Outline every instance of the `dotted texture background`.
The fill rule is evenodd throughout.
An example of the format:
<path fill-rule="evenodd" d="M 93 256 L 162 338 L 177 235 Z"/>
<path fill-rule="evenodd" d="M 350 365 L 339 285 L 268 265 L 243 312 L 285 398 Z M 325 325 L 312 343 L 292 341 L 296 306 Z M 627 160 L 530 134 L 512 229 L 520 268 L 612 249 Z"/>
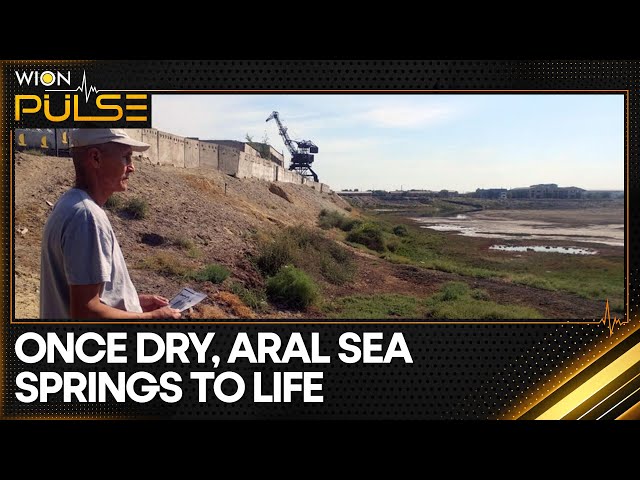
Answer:
<path fill-rule="evenodd" d="M 206 326 L 25 326 L 9 325 L 10 268 L 9 232 L 5 225 L 2 234 L 3 317 L 1 341 L 4 369 L 1 376 L 4 416 L 28 416 L 135 417 L 158 416 L 170 418 L 368 418 L 476 419 L 495 418 L 526 401 L 539 384 L 563 369 L 578 356 L 607 341 L 607 330 L 597 326 L 569 325 L 495 325 L 343 326 Z M 628 250 L 631 318 L 637 317 L 638 305 L 638 102 L 639 62 L 479 61 L 168 61 L 90 62 L 57 66 L 86 71 L 88 80 L 103 89 L 248 90 L 318 89 L 417 90 L 499 90 L 503 89 L 542 90 L 564 89 L 581 90 L 629 90 L 628 145 L 630 160 L 628 166 Z M 24 365 L 16 359 L 13 350 L 16 338 L 24 331 L 65 333 L 127 331 L 131 340 L 139 330 L 162 334 L 168 331 L 196 332 L 202 337 L 208 331 L 216 332 L 214 347 L 225 359 L 238 332 L 273 331 L 286 340 L 292 331 L 301 332 L 307 340 L 311 332 L 321 332 L 321 352 L 332 357 L 331 365 L 304 365 L 296 361 L 286 365 L 222 365 L 215 371 L 232 370 L 244 376 L 248 388 L 242 400 L 229 405 L 213 400 L 199 404 L 195 384 L 188 380 L 188 370 L 212 370 L 212 365 L 102 365 L 89 366 L 57 364 Z M 20 403 L 15 400 L 15 377 L 19 371 L 83 371 L 148 371 L 158 376 L 166 370 L 175 370 L 183 376 L 184 398 L 176 404 L 153 401 L 149 403 L 65 404 L 55 399 L 46 405 Z M 323 389 L 324 403 L 254 404 L 252 400 L 252 371 L 287 371 L 324 371 Z M 397 360 L 388 365 L 345 365 L 337 360 L 337 338 L 344 332 L 384 331 L 387 343 L 394 331 L 404 332 L 415 363 L 407 365 Z M 8 130 L 15 127 L 11 121 L 16 62 L 3 63 L 4 91 L 2 133 L 5 160 L 8 156 Z M 8 163 L 3 161 L 3 189 L 2 206 L 5 220 L 10 209 Z M 21 64 L 19 68 L 44 68 L 40 65 Z M 133 343 L 127 351 L 136 353 Z M 602 312 L 594 312 L 595 320 Z"/>

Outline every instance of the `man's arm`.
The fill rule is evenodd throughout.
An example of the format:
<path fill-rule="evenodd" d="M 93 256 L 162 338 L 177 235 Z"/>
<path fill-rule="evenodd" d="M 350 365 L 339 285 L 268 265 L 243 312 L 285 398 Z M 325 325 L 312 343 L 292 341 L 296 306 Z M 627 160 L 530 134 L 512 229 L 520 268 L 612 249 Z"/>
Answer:
<path fill-rule="evenodd" d="M 71 318 L 76 319 L 122 319 L 139 320 L 162 319 L 176 319 L 181 317 L 180 312 L 167 306 L 141 313 L 126 311 L 111 307 L 102 303 L 99 296 L 103 283 L 98 284 L 84 285 L 70 285 L 70 310 Z"/>

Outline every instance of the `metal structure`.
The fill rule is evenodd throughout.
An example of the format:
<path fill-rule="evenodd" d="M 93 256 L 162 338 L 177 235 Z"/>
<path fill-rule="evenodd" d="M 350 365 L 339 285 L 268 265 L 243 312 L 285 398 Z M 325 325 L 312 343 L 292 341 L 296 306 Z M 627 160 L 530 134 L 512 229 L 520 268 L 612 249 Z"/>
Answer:
<path fill-rule="evenodd" d="M 286 146 L 291 154 L 291 163 L 288 170 L 294 170 L 303 177 L 311 177 L 316 182 L 318 182 L 318 175 L 312 170 L 311 165 L 315 159 L 313 154 L 318 153 L 318 148 L 311 140 L 292 140 L 287 133 L 287 129 L 281 122 L 277 111 L 273 111 L 271 115 L 267 118 L 267 122 L 274 118 L 278 126 L 280 135 L 281 135 Z"/>

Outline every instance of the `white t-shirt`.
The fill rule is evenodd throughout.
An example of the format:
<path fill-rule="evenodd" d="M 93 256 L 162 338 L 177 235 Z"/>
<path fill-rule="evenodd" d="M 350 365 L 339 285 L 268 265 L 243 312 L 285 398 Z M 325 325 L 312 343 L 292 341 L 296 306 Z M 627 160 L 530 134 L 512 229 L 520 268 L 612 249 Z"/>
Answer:
<path fill-rule="evenodd" d="M 112 307 L 133 312 L 142 312 L 137 292 L 130 278 L 125 261 L 109 220 L 103 209 L 83 190 L 74 188 L 61 195 L 46 223 L 42 239 L 40 289 L 40 319 L 70 319 L 70 285 L 82 285 L 104 283 L 100 296 L 101 302 Z"/>

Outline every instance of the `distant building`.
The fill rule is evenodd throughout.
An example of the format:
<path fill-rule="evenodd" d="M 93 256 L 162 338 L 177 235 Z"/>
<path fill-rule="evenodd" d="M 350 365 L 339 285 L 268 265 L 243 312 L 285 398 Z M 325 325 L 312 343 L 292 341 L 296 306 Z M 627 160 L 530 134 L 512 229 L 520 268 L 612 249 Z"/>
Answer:
<path fill-rule="evenodd" d="M 524 198 L 533 199 L 579 199 L 584 197 L 586 190 L 578 187 L 560 187 L 556 184 L 538 184 L 527 187 L 510 189 L 507 193 L 507 198 L 520 199 Z"/>
<path fill-rule="evenodd" d="M 477 189 L 475 193 L 472 195 L 474 198 L 497 199 L 507 199 L 507 189 L 501 188 L 491 188 L 489 189 Z"/>
<path fill-rule="evenodd" d="M 530 198 L 539 199 L 544 199 L 548 198 L 555 199 L 570 199 L 581 198 L 585 190 L 577 187 L 560 187 L 556 184 L 541 184 L 530 186 Z"/>

